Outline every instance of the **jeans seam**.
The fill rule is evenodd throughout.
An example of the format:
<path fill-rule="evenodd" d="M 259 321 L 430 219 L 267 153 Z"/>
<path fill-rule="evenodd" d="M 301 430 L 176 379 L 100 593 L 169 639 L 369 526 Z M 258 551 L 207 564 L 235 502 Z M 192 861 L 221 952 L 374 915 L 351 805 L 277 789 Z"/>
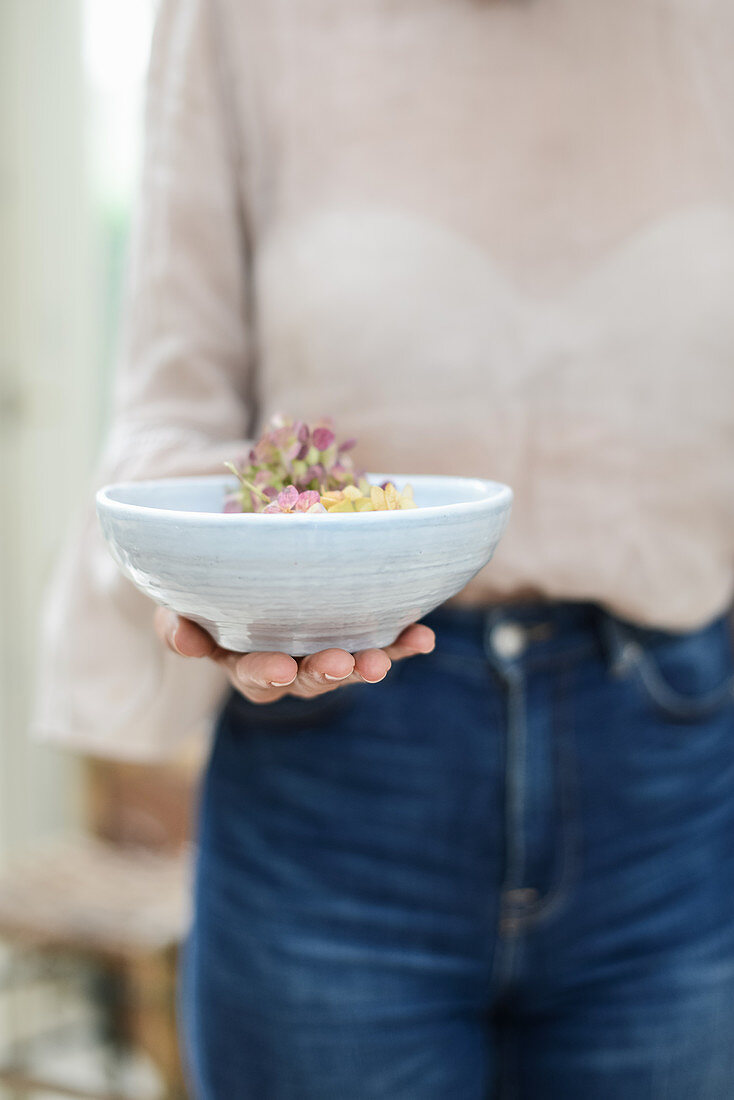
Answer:
<path fill-rule="evenodd" d="M 559 796 L 562 840 L 561 871 L 553 887 L 534 905 L 513 916 L 513 933 L 509 936 L 500 934 L 492 977 L 493 986 L 511 981 L 519 934 L 548 919 L 567 903 L 570 888 L 578 874 L 580 845 L 574 821 L 578 816 L 574 811 L 576 785 L 572 778 L 571 762 L 572 722 L 568 682 L 575 653 L 565 655 L 556 678 L 556 697 L 553 722 L 553 744 L 566 747 L 565 751 L 556 751 L 556 767 L 560 776 L 560 760 L 565 758 L 567 765 Z M 513 723 L 512 698 L 518 694 L 525 704 L 526 679 L 522 669 L 512 665 L 503 667 L 490 658 L 490 669 L 507 693 L 508 716 L 507 743 L 509 748 Z M 501 884 L 500 895 L 521 885 L 525 862 L 522 832 L 525 823 L 521 819 L 519 843 L 520 854 L 508 859 L 508 868 Z M 518 816 L 515 804 L 512 822 L 508 812 L 505 816 L 505 845 L 507 851 L 512 840 L 514 819 Z M 521 780 L 524 785 L 527 742 L 527 726 L 520 760 L 522 764 Z M 507 775 L 510 769 L 506 764 L 505 798 L 508 794 Z M 520 721 L 527 723 L 527 716 L 523 708 Z M 503 958 L 499 960 L 500 944 L 504 944 Z"/>
<path fill-rule="evenodd" d="M 525 679 L 520 671 L 513 669 L 508 674 L 506 683 L 507 691 L 507 726 L 508 758 L 505 779 L 506 819 L 506 841 L 507 861 L 503 891 L 521 886 L 526 867 L 525 822 L 528 735 Z"/>
<path fill-rule="evenodd" d="M 580 866 L 580 838 L 576 823 L 579 819 L 577 794 L 578 788 L 573 749 L 573 726 L 568 685 L 571 673 L 571 664 L 566 664 L 557 678 L 557 692 L 553 726 L 553 740 L 557 748 L 555 764 L 559 778 L 559 811 L 562 842 L 561 869 L 554 886 L 532 907 L 518 918 L 518 927 L 525 930 L 548 919 L 567 903 L 572 884 L 578 877 Z"/>
<path fill-rule="evenodd" d="M 513 733 L 516 728 L 514 702 L 519 695 L 522 705 L 520 712 L 521 722 L 526 722 L 524 707 L 525 680 L 521 670 L 511 666 L 501 666 L 493 657 L 487 641 L 490 633 L 486 629 L 484 643 L 487 659 L 485 665 L 500 686 L 505 698 L 504 738 L 505 752 L 503 787 L 505 802 L 503 817 L 503 848 L 505 856 L 505 866 L 499 886 L 500 899 L 509 887 L 511 876 L 521 872 L 524 861 L 524 847 L 522 841 L 523 823 L 521 819 L 518 838 L 520 851 L 510 851 L 514 838 L 513 824 L 517 816 L 517 800 L 510 797 L 510 786 L 508 779 L 512 769 L 511 750 L 518 745 Z M 503 931 L 503 914 L 500 900 L 497 926 L 495 930 L 495 951 L 490 977 L 490 988 L 496 991 L 502 987 L 510 984 L 519 948 L 517 934 L 506 935 Z M 526 752 L 527 732 L 525 728 L 523 751 Z M 524 767 L 520 774 L 520 782 L 525 784 Z"/>

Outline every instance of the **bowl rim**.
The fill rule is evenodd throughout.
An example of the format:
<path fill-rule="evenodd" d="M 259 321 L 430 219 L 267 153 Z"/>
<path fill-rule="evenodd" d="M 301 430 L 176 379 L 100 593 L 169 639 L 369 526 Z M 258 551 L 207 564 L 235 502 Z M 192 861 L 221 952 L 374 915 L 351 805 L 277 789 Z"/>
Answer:
<path fill-rule="evenodd" d="M 323 514 L 331 516 L 329 526 L 358 522 L 378 523 L 387 521 L 414 522 L 446 514 L 482 512 L 489 506 L 494 512 L 512 504 L 514 496 L 512 489 L 502 482 L 475 477 L 421 474 L 411 475 L 375 473 L 368 472 L 366 476 L 375 481 L 394 480 L 402 484 L 409 483 L 417 487 L 420 483 L 440 481 L 469 483 L 482 487 L 485 495 L 478 499 L 406 509 L 350 513 L 229 513 L 217 511 L 194 511 L 183 509 L 171 509 L 116 500 L 110 495 L 114 492 L 144 486 L 157 487 L 172 484 L 179 486 L 183 483 L 220 482 L 224 485 L 234 481 L 233 474 L 213 474 L 130 480 L 110 483 L 98 489 L 95 494 L 96 511 L 110 514 L 145 517 L 153 515 L 162 521 L 212 522 L 216 524 L 239 525 L 251 523 L 273 522 L 278 523 L 287 520 L 309 526 L 321 524 Z"/>

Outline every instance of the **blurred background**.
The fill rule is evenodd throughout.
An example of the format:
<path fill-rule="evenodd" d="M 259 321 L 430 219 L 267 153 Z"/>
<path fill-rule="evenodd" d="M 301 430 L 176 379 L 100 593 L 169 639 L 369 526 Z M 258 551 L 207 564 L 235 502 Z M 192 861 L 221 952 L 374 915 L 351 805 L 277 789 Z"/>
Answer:
<path fill-rule="evenodd" d="M 86 761 L 30 741 L 27 734 L 34 677 L 39 608 L 60 540 L 90 486 L 90 476 L 105 430 L 124 283 L 126 248 L 141 151 L 142 98 L 155 0 L 1 0 L 0 7 L 0 607 L 2 638 L 0 685 L 0 1097 L 133 1097 L 183 1096 L 175 1046 L 171 985 L 176 949 L 185 925 L 188 813 L 195 768 L 189 760 L 163 770 Z"/>

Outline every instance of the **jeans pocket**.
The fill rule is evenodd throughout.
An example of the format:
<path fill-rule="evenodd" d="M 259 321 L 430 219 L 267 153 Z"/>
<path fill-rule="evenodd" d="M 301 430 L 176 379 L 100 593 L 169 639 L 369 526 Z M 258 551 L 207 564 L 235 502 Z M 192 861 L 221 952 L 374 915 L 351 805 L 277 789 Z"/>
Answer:
<path fill-rule="evenodd" d="M 610 620 L 614 646 L 613 672 L 634 683 L 649 705 L 664 717 L 679 722 L 690 723 L 709 718 L 730 706 L 734 706 L 734 658 L 732 654 L 731 629 L 725 616 L 697 631 L 677 633 L 643 629 L 614 619 Z"/>

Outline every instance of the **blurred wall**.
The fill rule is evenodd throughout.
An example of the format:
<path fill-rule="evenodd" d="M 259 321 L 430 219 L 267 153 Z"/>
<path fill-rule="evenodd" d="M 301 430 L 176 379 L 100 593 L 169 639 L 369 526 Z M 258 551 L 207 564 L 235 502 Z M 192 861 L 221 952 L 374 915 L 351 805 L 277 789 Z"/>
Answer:
<path fill-rule="evenodd" d="M 1 0 L 0 9 L 0 610 L 2 625 L 0 669 L 0 858 L 40 834 L 75 821 L 79 812 L 78 766 L 71 756 L 28 742 L 27 721 L 34 672 L 37 623 L 44 588 L 55 552 L 89 472 L 97 442 L 100 374 L 95 368 L 94 293 L 89 242 L 89 197 L 86 182 L 84 135 L 84 91 L 80 0 Z"/>
<path fill-rule="evenodd" d="M 35 673 L 36 640 L 44 590 L 59 546 L 77 510 L 88 502 L 94 461 L 104 436 L 119 329 L 127 241 L 142 144 L 142 100 L 155 0 L 0 0 L 0 859 L 37 836 L 82 821 L 82 769 L 72 756 L 29 742 L 27 732 Z"/>

